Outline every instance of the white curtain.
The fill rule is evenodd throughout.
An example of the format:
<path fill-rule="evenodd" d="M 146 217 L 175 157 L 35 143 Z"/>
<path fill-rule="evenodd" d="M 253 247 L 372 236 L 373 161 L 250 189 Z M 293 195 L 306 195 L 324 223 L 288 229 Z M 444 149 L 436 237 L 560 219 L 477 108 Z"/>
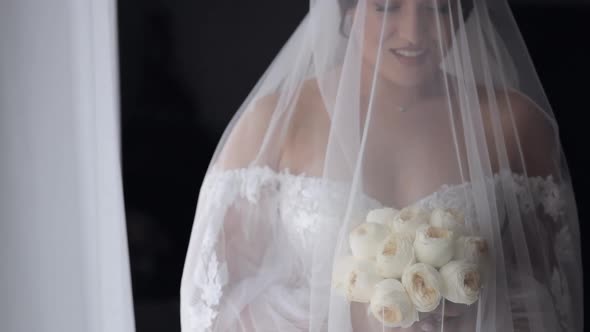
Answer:
<path fill-rule="evenodd" d="M 114 0 L 1 0 L 0 5 L 0 294 L 0 332 L 91 332 L 95 331 L 128 332 L 134 330 L 132 299 L 122 191 L 117 82 L 116 13 Z"/>

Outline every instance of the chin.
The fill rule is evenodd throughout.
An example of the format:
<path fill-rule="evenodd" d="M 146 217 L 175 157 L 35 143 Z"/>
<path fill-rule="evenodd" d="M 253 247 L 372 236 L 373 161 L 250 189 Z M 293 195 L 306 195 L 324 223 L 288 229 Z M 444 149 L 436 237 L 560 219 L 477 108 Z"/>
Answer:
<path fill-rule="evenodd" d="M 432 70 L 427 73 L 404 73 L 398 70 L 381 70 L 381 76 L 387 80 L 397 85 L 407 87 L 414 87 L 419 86 L 423 84 L 428 81 L 428 79 L 432 77 Z"/>
<path fill-rule="evenodd" d="M 435 69 L 433 65 L 429 63 L 419 67 L 412 67 L 403 65 L 392 61 L 383 62 L 379 69 L 380 76 L 394 84 L 406 87 L 413 87 L 421 85 L 425 83 L 433 77 L 435 72 Z"/>

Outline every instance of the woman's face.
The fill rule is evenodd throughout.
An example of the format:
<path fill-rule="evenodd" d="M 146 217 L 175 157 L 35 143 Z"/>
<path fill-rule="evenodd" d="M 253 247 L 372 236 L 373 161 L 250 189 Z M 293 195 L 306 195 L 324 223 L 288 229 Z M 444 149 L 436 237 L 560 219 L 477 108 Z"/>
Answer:
<path fill-rule="evenodd" d="M 348 14 L 357 15 L 360 8 L 366 3 L 366 12 L 364 26 L 364 37 L 363 58 L 371 65 L 375 66 L 377 62 L 377 56 L 380 50 L 380 56 L 378 70 L 382 77 L 400 85 L 409 87 L 419 85 L 431 78 L 439 67 L 444 55 L 450 46 L 452 35 L 452 28 L 451 17 L 457 17 L 457 0 L 368 0 L 359 2 L 356 9 Z"/>

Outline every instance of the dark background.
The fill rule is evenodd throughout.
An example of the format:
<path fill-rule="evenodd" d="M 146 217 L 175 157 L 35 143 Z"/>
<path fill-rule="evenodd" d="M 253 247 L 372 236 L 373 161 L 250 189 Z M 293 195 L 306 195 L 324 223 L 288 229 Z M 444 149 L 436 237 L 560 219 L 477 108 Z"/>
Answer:
<path fill-rule="evenodd" d="M 268 0 L 248 1 L 226 0 L 119 0 L 118 7 L 122 110 L 124 191 L 126 205 L 137 332 L 179 331 L 178 297 L 180 280 L 200 184 L 217 143 L 228 122 L 281 47 L 307 12 L 309 0 Z M 586 234 L 587 228 L 583 223 L 590 215 L 587 205 L 590 185 L 590 175 L 586 171 L 590 164 L 585 144 L 590 133 L 585 121 L 590 96 L 588 34 L 590 30 L 590 5 L 572 0 L 567 5 L 562 2 L 539 1 L 536 6 L 511 0 L 511 6 L 560 126 L 561 138 L 570 167 L 578 202 L 582 234 Z"/>

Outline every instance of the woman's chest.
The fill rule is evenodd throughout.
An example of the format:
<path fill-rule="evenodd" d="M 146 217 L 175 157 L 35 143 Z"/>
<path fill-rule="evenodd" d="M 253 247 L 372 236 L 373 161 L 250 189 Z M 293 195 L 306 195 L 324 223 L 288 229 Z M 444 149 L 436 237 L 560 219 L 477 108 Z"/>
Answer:
<path fill-rule="evenodd" d="M 440 119 L 432 119 L 433 123 L 415 122 L 409 122 L 405 124 L 393 125 L 384 123 L 382 128 L 375 128 L 373 135 L 368 134 L 362 157 L 364 190 L 373 197 L 379 198 L 382 202 L 398 207 L 406 206 L 420 198 L 434 192 L 443 185 L 461 183 L 465 180 L 461 172 L 465 168 L 464 155 L 464 149 L 459 139 L 453 134 L 453 130 Z"/>
<path fill-rule="evenodd" d="M 356 137 L 353 131 L 343 133 L 334 123 L 328 122 L 320 128 L 301 128 L 287 141 L 281 160 L 280 168 L 287 168 L 294 173 L 325 177 L 340 176 L 349 177 L 341 180 L 353 182 L 353 177 L 361 176 L 355 183 L 362 185 L 362 191 L 388 205 L 398 207 L 405 206 L 447 184 L 461 183 L 466 180 L 461 170 L 466 168 L 464 147 L 456 125 L 452 124 L 445 113 L 441 112 L 435 116 L 429 115 L 423 110 L 418 109 L 415 114 L 408 114 L 376 113 L 365 128 L 359 128 L 360 132 Z"/>

